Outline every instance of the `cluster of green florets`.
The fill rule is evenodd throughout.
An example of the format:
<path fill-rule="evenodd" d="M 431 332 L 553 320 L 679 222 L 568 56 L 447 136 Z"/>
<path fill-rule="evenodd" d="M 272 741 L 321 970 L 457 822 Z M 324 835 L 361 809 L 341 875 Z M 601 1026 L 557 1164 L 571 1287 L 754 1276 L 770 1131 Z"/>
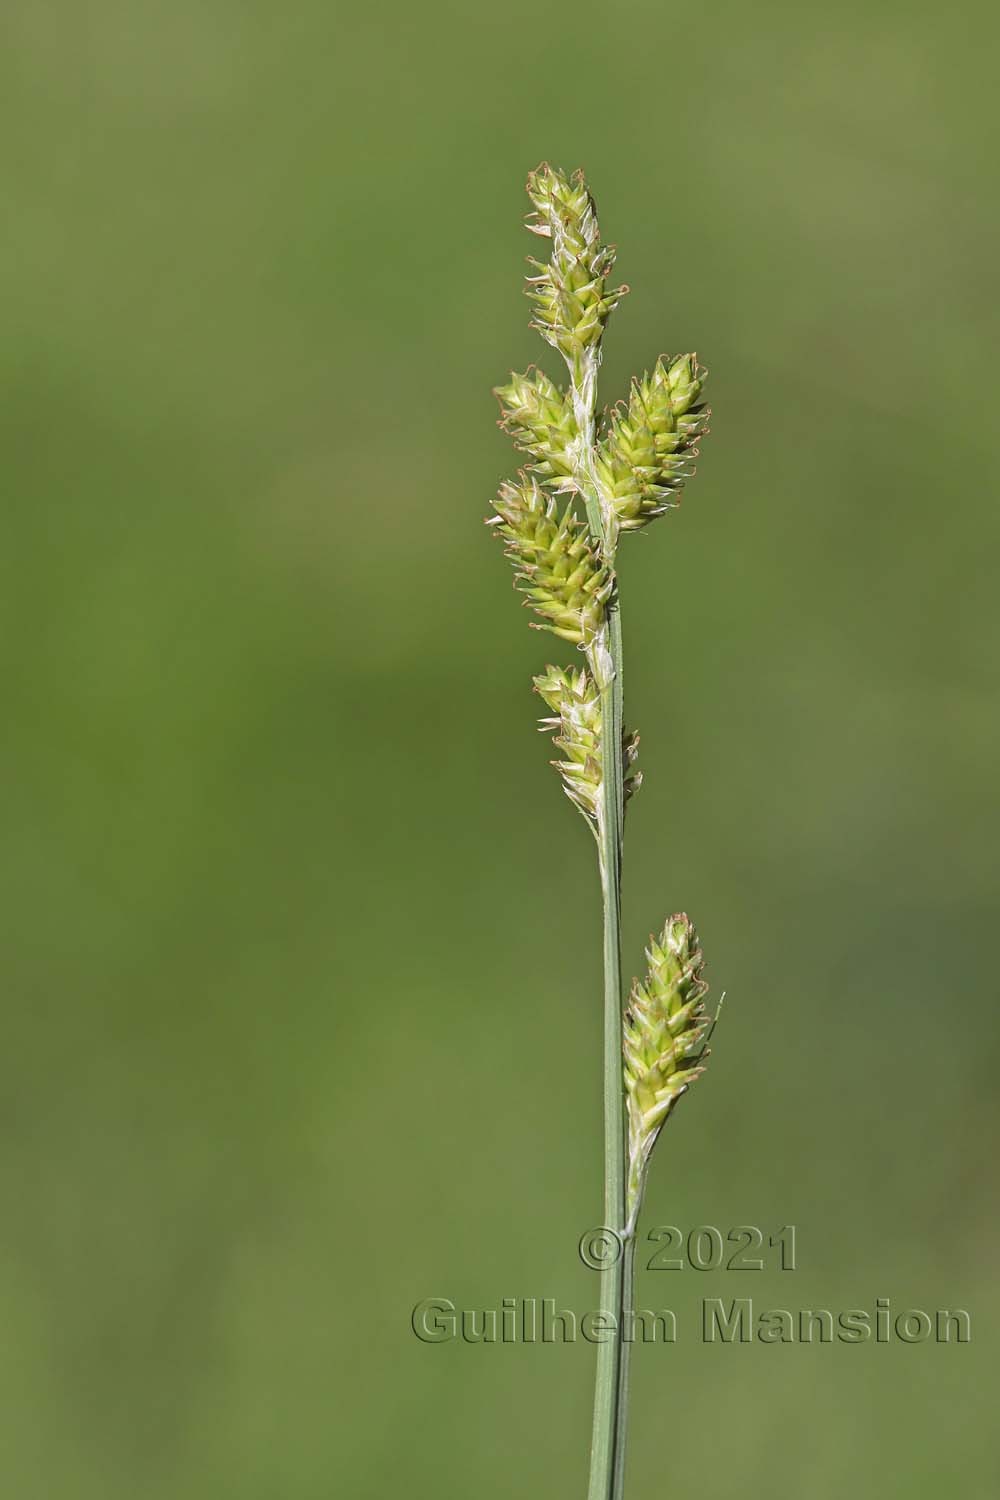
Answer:
<path fill-rule="evenodd" d="M 490 520 L 507 544 L 507 554 L 515 565 L 516 575 L 527 605 L 541 617 L 541 627 L 578 646 L 589 646 L 604 624 L 606 602 L 612 587 L 610 572 L 597 556 L 585 524 L 575 514 L 571 500 L 559 504 L 555 496 L 545 492 L 533 477 L 521 474 L 517 482 L 504 482 L 494 503 L 495 515 Z"/>
<path fill-rule="evenodd" d="M 526 224 L 533 233 L 553 241 L 550 262 L 530 261 L 537 274 L 528 279 L 528 293 L 535 307 L 535 325 L 544 338 L 570 361 L 600 341 L 608 317 L 628 288 L 607 289 L 607 278 L 615 263 L 615 248 L 601 243 L 596 210 L 581 171 L 568 178 L 544 162 L 528 179 L 527 190 L 534 209 Z"/>
<path fill-rule="evenodd" d="M 532 208 L 527 227 L 552 243 L 548 264 L 533 261 L 527 287 L 541 335 L 566 358 L 570 386 L 563 388 L 535 366 L 497 389 L 502 427 L 529 461 L 529 471 L 502 485 L 490 521 L 505 542 L 522 592 L 544 628 L 584 650 L 588 666 L 570 674 L 552 667 L 535 684 L 547 683 L 564 761 L 557 762 L 572 800 L 590 817 L 600 785 L 600 691 L 609 680 L 604 623 L 615 586 L 614 557 L 619 533 L 641 527 L 676 503 L 676 494 L 687 478 L 709 415 L 701 399 L 704 373 L 692 355 L 658 361 L 651 374 L 633 382 L 627 403 L 611 412 L 599 434 L 594 400 L 600 345 L 608 317 L 627 288 L 608 289 L 607 280 L 615 260 L 614 248 L 602 243 L 595 206 L 581 173 L 568 176 L 544 163 L 527 179 Z M 623 740 L 626 763 L 635 758 L 635 736 Z M 641 779 L 635 773 L 626 778 L 626 793 L 635 790 Z M 588 501 L 588 527 L 576 510 L 581 500 Z"/>
<path fill-rule="evenodd" d="M 535 688 L 553 715 L 540 721 L 542 731 L 554 731 L 553 743 L 563 758 L 551 762 L 560 773 L 567 795 L 585 816 L 596 833 L 601 812 L 602 773 L 600 692 L 590 674 L 583 666 L 575 670 L 550 665 L 534 681 Z M 641 784 L 642 772 L 631 770 L 638 753 L 638 734 L 624 734 L 623 739 L 623 762 L 626 769 L 624 792 L 627 801 Z"/>
<path fill-rule="evenodd" d="M 513 373 L 509 383 L 496 389 L 502 413 L 499 425 L 511 436 L 516 446 L 533 459 L 532 469 L 541 479 L 557 488 L 574 488 L 572 478 L 577 458 L 578 429 L 570 398 L 542 371 L 533 367 L 522 375 Z"/>
<path fill-rule="evenodd" d="M 658 360 L 651 373 L 633 381 L 627 402 L 611 411 L 599 435 L 594 408 L 599 349 L 607 319 L 627 288 L 606 288 L 615 257 L 613 247 L 602 244 L 595 206 L 581 172 L 568 177 L 544 163 L 527 180 L 533 209 L 527 227 L 552 243 L 549 263 L 530 262 L 538 274 L 528 277 L 528 293 L 536 309 L 535 327 L 566 359 L 571 386 L 565 390 L 535 366 L 497 389 L 502 426 L 529 461 L 529 472 L 502 484 L 490 521 L 504 540 L 527 604 L 541 617 L 541 627 L 584 649 L 588 656 L 588 721 L 594 744 L 567 735 L 563 718 L 578 724 L 581 711 L 574 673 L 560 679 L 559 738 L 574 745 L 575 765 L 597 764 L 601 687 L 608 681 L 604 623 L 615 585 L 614 558 L 620 532 L 638 529 L 676 504 L 677 493 L 691 476 L 700 438 L 707 430 L 708 410 L 702 399 L 705 372 L 692 354 Z M 571 797 L 586 812 L 593 787 L 583 795 L 580 773 L 569 775 L 559 762 Z M 588 502 L 589 528 L 574 509 L 580 498 Z M 561 493 L 571 497 L 559 506 L 554 497 Z M 633 776 L 627 786 L 634 791 L 640 778 Z M 634 740 L 628 739 L 625 748 L 634 755 Z"/>
<path fill-rule="evenodd" d="M 553 715 L 540 721 L 542 731 L 554 730 L 553 743 L 563 757 L 553 763 L 560 773 L 568 796 L 595 827 L 600 812 L 601 790 L 601 719 L 600 694 L 586 669 L 569 670 L 549 665 L 534 681 L 535 688 Z"/>
<path fill-rule="evenodd" d="M 628 1205 L 630 1213 L 637 1207 L 645 1164 L 659 1132 L 671 1109 L 703 1070 L 706 1034 L 712 1023 L 703 1003 L 709 989 L 703 977 L 704 959 L 693 924 L 683 912 L 669 918 L 660 937 L 651 939 L 647 950 L 648 970 L 645 982 L 634 980 L 623 1025 L 624 1073 L 629 1129 Z"/>
<path fill-rule="evenodd" d="M 527 180 L 533 211 L 526 223 L 533 232 L 552 240 L 549 263 L 530 262 L 538 274 L 527 277 L 527 290 L 536 310 L 536 326 L 548 342 L 565 356 L 571 388 L 564 389 L 536 367 L 516 375 L 496 391 L 501 404 L 500 424 L 530 461 L 531 471 L 544 486 L 594 501 L 601 520 L 600 548 L 607 563 L 612 564 L 620 532 L 638 529 L 676 505 L 678 493 L 692 474 L 700 438 L 707 432 L 709 410 L 702 397 L 706 373 L 693 354 L 659 359 L 651 372 L 632 382 L 628 400 L 611 410 L 599 432 L 593 408 L 601 342 L 608 317 L 627 288 L 607 289 L 607 277 L 616 259 L 613 247 L 602 244 L 595 206 L 581 173 L 568 176 L 544 163 Z"/>
<path fill-rule="evenodd" d="M 612 411 L 606 433 L 597 448 L 596 478 L 616 531 L 639 529 L 677 504 L 676 495 L 694 472 L 692 462 L 698 453 L 698 439 L 707 432 L 708 409 L 701 399 L 705 373 L 692 354 L 669 360 L 659 359 L 651 373 L 632 383 L 628 403 Z"/>

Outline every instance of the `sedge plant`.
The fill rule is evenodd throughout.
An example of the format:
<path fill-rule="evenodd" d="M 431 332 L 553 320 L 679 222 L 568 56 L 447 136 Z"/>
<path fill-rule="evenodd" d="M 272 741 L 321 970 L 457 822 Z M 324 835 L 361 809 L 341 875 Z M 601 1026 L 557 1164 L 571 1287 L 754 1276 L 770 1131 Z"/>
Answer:
<path fill-rule="evenodd" d="M 548 244 L 548 260 L 531 260 L 526 290 L 534 309 L 533 326 L 565 362 L 566 379 L 558 382 L 536 367 L 498 387 L 502 426 L 524 457 L 524 467 L 501 485 L 488 523 L 502 539 L 534 624 L 576 649 L 569 664 L 547 665 L 533 683 L 548 711 L 541 728 L 553 731 L 563 788 L 594 834 L 603 898 L 603 1070 L 605 1225 L 613 1229 L 620 1252 L 601 1272 L 601 1307 L 612 1336 L 598 1346 L 589 1500 L 621 1500 L 623 1488 L 635 1234 L 651 1152 L 672 1109 L 704 1069 L 709 1028 L 701 947 L 687 914 L 671 915 L 647 949 L 647 972 L 623 998 L 620 932 L 622 851 L 625 810 L 642 777 L 635 767 L 639 738 L 624 727 L 622 626 L 617 553 L 625 535 L 645 527 L 676 506 L 707 428 L 709 411 L 703 399 L 705 373 L 693 354 L 659 358 L 650 372 L 633 381 L 626 400 L 599 414 L 597 384 L 605 325 L 628 288 L 609 285 L 615 250 L 602 242 L 594 203 L 581 172 L 568 176 L 544 162 L 528 177 L 529 229 Z"/>

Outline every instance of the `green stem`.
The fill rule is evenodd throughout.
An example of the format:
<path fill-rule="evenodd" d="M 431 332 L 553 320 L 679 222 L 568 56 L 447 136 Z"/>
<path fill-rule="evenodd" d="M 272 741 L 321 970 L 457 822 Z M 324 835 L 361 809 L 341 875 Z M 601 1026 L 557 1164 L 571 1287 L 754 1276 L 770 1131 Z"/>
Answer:
<path fill-rule="evenodd" d="M 600 826 L 602 884 L 604 903 L 604 1060 L 603 1075 L 604 1123 L 604 1222 L 618 1232 L 625 1223 L 625 1143 L 622 1056 L 620 913 L 623 804 L 622 730 L 622 654 L 620 612 L 616 599 L 609 613 L 609 647 L 614 675 L 602 693 L 603 804 Z M 598 1347 L 589 1500 L 621 1500 L 627 1409 L 626 1373 L 627 1346 L 623 1335 L 630 1312 L 627 1302 L 626 1249 L 616 1263 L 602 1271 L 600 1306 L 615 1334 Z"/>
<path fill-rule="evenodd" d="M 621 872 L 624 813 L 623 724 L 623 656 L 620 606 L 616 582 L 607 617 L 609 668 L 601 680 L 602 803 L 598 829 L 604 915 L 603 961 L 604 973 L 603 1066 L 604 1142 L 604 1225 L 620 1233 L 625 1223 L 626 1152 L 622 1053 Z M 628 1387 L 628 1345 L 623 1334 L 631 1317 L 631 1245 L 627 1243 L 620 1257 L 601 1273 L 600 1305 L 613 1335 L 598 1347 L 588 1500 L 622 1500 Z M 576 476 L 586 505 L 589 527 L 609 566 L 614 568 L 614 547 L 607 533 L 594 468 L 597 351 L 590 351 L 577 365 L 570 364 L 572 395 L 582 445 Z"/>
<path fill-rule="evenodd" d="M 616 1500 L 622 1500 L 624 1493 L 624 1482 L 630 1379 L 630 1362 L 633 1315 L 635 1238 L 633 1233 L 625 1241 L 622 1253 L 621 1332 L 618 1342 L 619 1351 L 618 1399 L 616 1429 L 616 1449 L 612 1493 Z"/>

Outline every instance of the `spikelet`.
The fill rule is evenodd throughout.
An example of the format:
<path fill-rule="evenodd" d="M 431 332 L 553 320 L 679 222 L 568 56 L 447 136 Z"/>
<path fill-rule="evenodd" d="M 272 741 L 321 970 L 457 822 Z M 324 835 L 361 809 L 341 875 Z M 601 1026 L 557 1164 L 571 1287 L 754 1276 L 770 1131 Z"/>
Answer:
<path fill-rule="evenodd" d="M 585 526 L 574 513 L 570 501 L 560 510 L 556 498 L 545 493 L 534 478 L 521 473 L 517 482 L 505 481 L 493 503 L 496 514 L 488 520 L 505 542 L 527 605 L 544 621 L 539 627 L 577 645 L 589 646 L 604 626 L 607 601 L 613 585 L 608 569 L 597 558 Z"/>
<path fill-rule="evenodd" d="M 700 399 L 706 374 L 693 355 L 683 355 L 668 362 L 661 358 L 650 374 L 633 381 L 627 405 L 617 407 L 610 415 L 608 432 L 597 448 L 596 472 L 605 505 L 606 517 L 614 532 L 640 528 L 676 504 L 677 493 L 694 473 L 693 460 L 698 456 L 698 439 L 706 433 L 709 410 Z"/>
<path fill-rule="evenodd" d="M 707 1055 L 704 1039 L 711 1023 L 703 1003 L 708 987 L 702 977 L 703 957 L 693 924 L 683 912 L 669 918 L 659 939 L 651 939 L 647 954 L 649 967 L 645 984 L 634 980 L 623 1025 L 624 1075 L 628 1121 L 627 1213 L 633 1225 L 640 1205 L 647 1161 L 666 1117 L 689 1086 L 704 1070 L 701 1062 Z"/>
<path fill-rule="evenodd" d="M 549 665 L 543 673 L 533 679 L 535 688 L 553 715 L 540 721 L 542 731 L 556 730 L 553 741 L 563 758 L 552 763 L 560 773 L 566 793 L 592 825 L 596 826 L 601 800 L 601 763 L 600 740 L 601 709 L 599 692 L 588 672 L 582 668 L 575 671 Z"/>
<path fill-rule="evenodd" d="M 541 370 L 532 367 L 523 375 L 514 373 L 507 385 L 494 389 L 501 404 L 500 427 L 510 435 L 518 447 L 534 459 L 532 470 L 557 489 L 573 489 L 574 448 L 579 436 L 571 401 Z"/>
<path fill-rule="evenodd" d="M 551 762 L 561 775 L 565 791 L 596 833 L 602 805 L 601 716 L 600 693 L 587 669 L 569 670 L 551 665 L 533 680 L 535 688 L 553 715 L 540 721 L 542 732 L 556 730 L 552 741 L 564 758 Z M 623 762 L 628 769 L 633 765 L 638 753 L 638 734 L 624 734 L 623 739 Z M 641 772 L 628 770 L 624 785 L 626 802 L 641 784 Z"/>
<path fill-rule="evenodd" d="M 602 245 L 595 207 L 581 171 L 568 177 L 544 163 L 528 176 L 527 189 L 534 211 L 527 219 L 527 226 L 534 234 L 552 239 L 551 259 L 547 265 L 534 260 L 530 262 L 537 274 L 527 279 L 527 291 L 535 309 L 534 328 L 571 363 L 587 350 L 599 345 L 607 318 L 627 290 L 626 286 L 608 290 L 606 283 L 616 257 L 612 246 Z"/>

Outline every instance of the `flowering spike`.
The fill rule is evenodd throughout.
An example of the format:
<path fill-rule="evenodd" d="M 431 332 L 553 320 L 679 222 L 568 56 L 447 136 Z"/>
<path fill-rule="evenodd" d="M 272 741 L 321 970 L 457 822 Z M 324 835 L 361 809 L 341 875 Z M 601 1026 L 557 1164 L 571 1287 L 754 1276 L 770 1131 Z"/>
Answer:
<path fill-rule="evenodd" d="M 537 274 L 527 279 L 527 290 L 536 312 L 534 325 L 544 338 L 570 362 L 600 343 L 607 318 L 628 288 L 607 289 L 606 282 L 615 260 L 614 248 L 601 243 L 595 205 L 580 171 L 569 177 L 544 163 L 528 176 L 527 190 L 534 210 L 526 222 L 530 231 L 553 242 L 549 264 L 530 261 Z"/>
<path fill-rule="evenodd" d="M 513 439 L 516 445 L 535 460 L 532 468 L 542 479 L 557 489 L 573 489 L 574 448 L 579 436 L 572 405 L 567 395 L 556 386 L 543 371 L 532 367 L 525 375 L 513 374 L 509 383 L 495 389 L 502 411 L 500 425 Z"/>
<path fill-rule="evenodd" d="M 561 775 L 566 793 L 583 814 L 596 834 L 602 806 L 601 708 L 599 690 L 587 669 L 570 670 L 549 665 L 534 681 L 534 687 L 554 716 L 540 721 L 542 731 L 554 730 L 553 744 L 562 752 L 563 759 L 552 762 Z M 637 754 L 638 735 L 626 734 L 623 738 L 623 759 L 631 766 Z M 626 801 L 641 783 L 641 773 L 635 772 L 625 778 Z"/>
<path fill-rule="evenodd" d="M 552 763 L 561 774 L 565 791 L 595 831 L 601 803 L 600 694 L 586 669 L 570 670 L 548 665 L 544 673 L 534 678 L 534 687 L 554 716 L 540 720 L 542 731 L 555 730 L 553 742 L 564 758 Z"/>
<path fill-rule="evenodd" d="M 638 1215 L 648 1159 L 664 1122 L 679 1098 L 702 1072 L 707 1050 L 704 1041 L 711 1022 L 703 1003 L 708 987 L 702 976 L 704 961 L 694 926 L 683 912 L 669 918 L 659 939 L 651 938 L 647 956 L 649 966 L 645 984 L 634 980 L 623 1024 L 624 1075 L 628 1121 L 627 1207 L 630 1225 Z"/>
<path fill-rule="evenodd" d="M 615 532 L 640 528 L 675 505 L 677 493 L 694 473 L 693 461 L 698 455 L 698 440 L 707 432 L 708 408 L 700 399 L 706 374 L 692 354 L 670 360 L 659 359 L 651 374 L 632 382 L 627 406 L 616 408 L 610 417 L 607 433 L 597 448 L 596 473 L 604 501 L 605 514 Z"/>
<path fill-rule="evenodd" d="M 602 630 L 613 580 L 597 557 L 584 524 L 577 517 L 568 501 L 560 513 L 556 498 L 545 493 L 533 477 L 521 474 L 517 482 L 504 482 L 494 503 L 495 515 L 488 520 L 507 544 L 507 556 L 511 559 L 526 602 L 545 622 L 539 627 L 579 646 L 590 646 Z"/>

